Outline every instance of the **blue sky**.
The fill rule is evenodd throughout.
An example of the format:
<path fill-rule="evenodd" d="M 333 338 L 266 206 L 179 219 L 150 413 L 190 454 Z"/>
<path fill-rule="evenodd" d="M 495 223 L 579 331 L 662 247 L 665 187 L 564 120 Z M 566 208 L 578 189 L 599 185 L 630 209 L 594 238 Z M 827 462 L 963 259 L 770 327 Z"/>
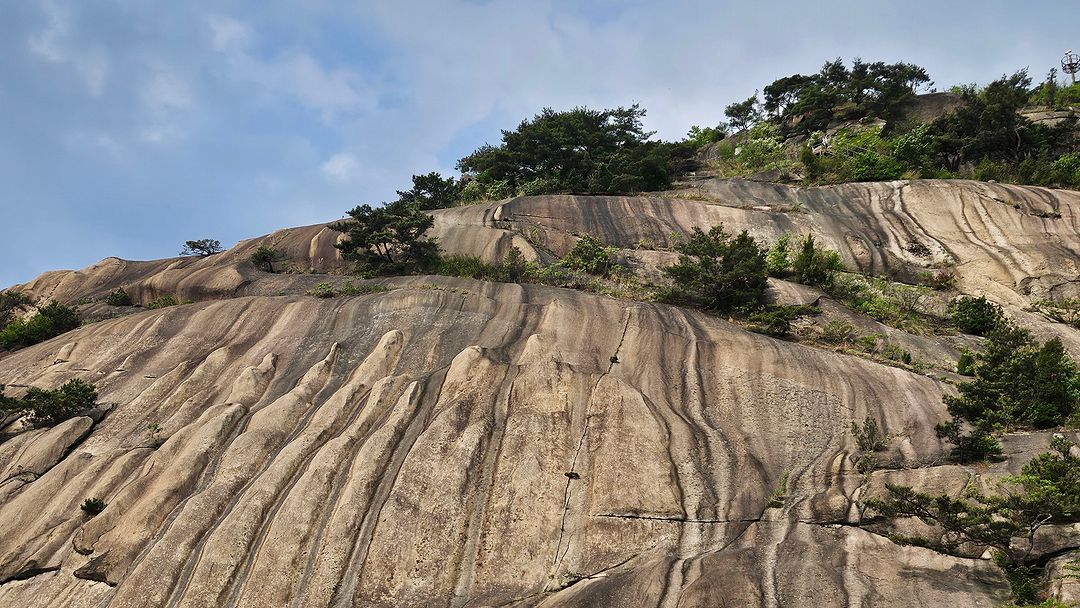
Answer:
<path fill-rule="evenodd" d="M 335 219 L 357 203 L 387 200 L 416 173 L 438 170 L 448 175 L 459 158 L 543 107 L 608 107 L 639 102 L 649 111 L 645 125 L 666 139 L 679 139 L 690 125 L 720 122 L 723 107 L 784 74 L 815 71 L 828 59 L 905 60 L 925 66 L 940 88 L 963 82 L 983 82 L 1027 66 L 1040 79 L 1069 46 L 1080 46 L 1066 3 L 827 0 L 808 2 L 473 0 L 338 2 L 332 0 L 235 2 L 0 0 L 0 257 L 0 287 L 23 282 L 46 270 L 83 267 L 107 256 L 144 260 L 175 255 L 186 239 L 217 238 L 227 245 L 274 229 Z"/>

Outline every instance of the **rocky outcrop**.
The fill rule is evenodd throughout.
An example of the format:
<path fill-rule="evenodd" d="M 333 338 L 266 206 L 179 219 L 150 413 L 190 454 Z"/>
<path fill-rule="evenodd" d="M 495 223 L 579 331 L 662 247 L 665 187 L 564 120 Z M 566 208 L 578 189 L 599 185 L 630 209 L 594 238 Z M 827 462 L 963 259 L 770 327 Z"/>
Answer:
<path fill-rule="evenodd" d="M 694 606 L 731 605 L 998 606 L 1009 598 L 1001 571 L 981 556 L 960 558 L 893 544 L 860 512 L 859 501 L 896 475 L 923 487 L 963 487 L 971 472 L 946 464 L 932 426 L 946 415 L 940 398 L 953 388 L 941 380 L 847 355 L 754 334 L 715 316 L 661 304 L 626 301 L 565 289 L 435 277 L 384 278 L 385 293 L 323 299 L 300 295 L 323 275 L 259 273 L 247 264 L 245 251 L 271 239 L 296 265 L 334 271 L 333 232 L 313 226 L 279 233 L 209 258 L 136 263 L 112 260 L 76 273 L 50 273 L 27 285 L 37 296 L 75 297 L 126 285 L 143 298 L 160 290 L 204 301 L 103 320 L 0 359 L 0 378 L 8 385 L 55 386 L 75 376 L 92 381 L 112 410 L 91 427 L 81 418 L 50 430 L 24 432 L 0 445 L 2 471 L 33 471 L 17 485 L 0 485 L 0 605 L 70 606 Z M 496 259 L 515 244 L 536 258 L 563 254 L 577 233 L 592 232 L 632 253 L 651 239 L 658 260 L 669 232 L 722 222 L 763 236 L 812 230 L 853 264 L 881 271 L 954 258 L 964 286 L 998 294 L 1017 307 L 1029 297 L 1018 285 L 1035 272 L 1075 279 L 1075 194 L 960 183 L 870 184 L 809 191 L 740 182 L 699 184 L 694 199 L 542 196 L 438 212 L 436 228 L 445 249 Z M 855 470 L 850 424 L 871 415 L 896 438 L 881 459 L 891 468 L 866 476 Z M 1046 447 L 1036 436 L 1009 445 L 1011 467 Z M 78 509 L 91 496 L 108 503 L 94 518 Z M 776 297 L 805 299 L 813 293 L 779 284 Z M 162 426 L 161 441 L 146 441 L 150 423 Z M 927 258 L 907 247 L 916 238 L 931 251 Z M 1051 208 L 1060 218 L 1034 215 Z"/>

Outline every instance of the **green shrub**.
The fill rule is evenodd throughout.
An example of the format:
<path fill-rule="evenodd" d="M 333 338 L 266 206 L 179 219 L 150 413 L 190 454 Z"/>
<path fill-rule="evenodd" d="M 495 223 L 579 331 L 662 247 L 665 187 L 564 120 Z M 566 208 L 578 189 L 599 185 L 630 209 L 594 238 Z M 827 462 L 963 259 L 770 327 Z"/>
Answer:
<path fill-rule="evenodd" d="M 78 314 L 74 308 L 52 301 L 29 318 L 13 320 L 0 330 L 0 349 L 11 350 L 39 343 L 78 327 L 79 323 Z"/>
<path fill-rule="evenodd" d="M 320 282 L 313 289 L 308 292 L 308 295 L 321 298 L 330 298 L 340 296 L 364 295 L 389 291 L 387 287 L 371 284 L 363 283 L 355 284 L 347 280 L 335 286 L 328 282 Z"/>
<path fill-rule="evenodd" d="M 56 389 L 42 389 L 32 386 L 21 399 L 3 397 L 3 405 L 6 410 L 20 412 L 30 424 L 55 425 L 94 407 L 97 399 L 97 392 L 93 385 L 79 379 L 73 379 Z M 2 395 L 2 385 L 0 385 L 0 395 Z"/>
<path fill-rule="evenodd" d="M 1055 182 L 1064 185 L 1076 185 L 1080 184 L 1080 154 L 1075 152 L 1071 152 L 1060 157 L 1052 163 L 1051 168 L 1053 172 Z"/>
<path fill-rule="evenodd" d="M 792 321 L 802 316 L 819 314 L 821 310 L 816 307 L 801 305 L 793 306 L 769 306 L 751 313 L 748 317 L 751 329 L 756 332 L 779 338 L 789 336 Z"/>
<path fill-rule="evenodd" d="M 793 253 L 791 243 L 791 234 L 783 234 L 777 239 L 769 249 L 766 255 L 766 265 L 768 275 L 773 277 L 784 278 L 790 273 Z"/>
<path fill-rule="evenodd" d="M 147 309 L 157 309 L 174 306 L 178 305 L 180 303 L 174 296 L 166 294 L 155 299 L 149 302 L 146 306 Z"/>
<path fill-rule="evenodd" d="M 956 372 L 961 375 L 968 376 L 974 375 L 974 370 L 976 362 L 975 353 L 967 349 L 962 349 L 956 365 Z"/>
<path fill-rule="evenodd" d="M 877 460 L 876 453 L 883 451 L 887 448 L 890 438 L 889 436 L 881 432 L 876 420 L 868 414 L 861 425 L 853 420 L 850 428 L 851 435 L 855 440 L 859 454 L 856 458 L 856 468 L 863 474 L 869 473 L 877 468 Z"/>
<path fill-rule="evenodd" d="M 832 286 L 837 272 L 843 269 L 838 252 L 815 246 L 814 235 L 807 235 L 799 247 L 799 251 L 792 262 L 792 268 L 795 279 L 802 284 L 817 286 L 827 289 Z"/>
<path fill-rule="evenodd" d="M 604 277 L 609 277 L 616 272 L 618 267 L 616 259 L 617 249 L 606 245 L 599 239 L 586 233 L 576 242 L 574 246 L 560 262 L 563 266 L 571 270 Z"/>
<path fill-rule="evenodd" d="M 976 357 L 973 381 L 958 386 L 958 396 L 945 397 L 950 413 L 972 423 L 985 423 L 991 426 L 1048 428 L 1062 424 L 1072 416 L 1080 399 L 1080 374 L 1075 363 L 1067 354 L 1059 337 L 1040 345 L 1029 333 L 1010 324 L 1003 324 L 989 334 L 983 349 Z"/>
<path fill-rule="evenodd" d="M 983 296 L 976 297 L 968 296 L 963 296 L 950 302 L 948 309 L 950 322 L 961 331 L 975 335 L 984 336 L 989 334 L 1002 322 L 1003 313 L 1000 307 Z"/>
<path fill-rule="evenodd" d="M 746 139 L 736 148 L 736 159 L 741 166 L 750 171 L 765 171 L 777 169 L 783 167 L 787 159 L 783 146 L 783 142 L 777 127 L 767 122 L 762 122 L 751 128 Z"/>
<path fill-rule="evenodd" d="M 310 295 L 321 298 L 329 298 L 334 297 L 335 293 L 333 285 L 328 282 L 320 282 L 307 293 Z"/>
<path fill-rule="evenodd" d="M 257 267 L 271 273 L 275 272 L 274 270 L 273 263 L 281 259 L 282 255 L 276 250 L 268 246 L 260 246 L 250 255 L 250 261 Z M 330 227 L 332 228 L 340 224 L 335 224 Z"/>
<path fill-rule="evenodd" d="M 1058 300 L 1042 300 L 1034 303 L 1034 308 L 1048 317 L 1052 320 L 1070 325 L 1080 329 L 1080 299 L 1067 298 Z"/>
<path fill-rule="evenodd" d="M 854 344 L 858 336 L 855 326 L 849 322 L 841 320 L 834 320 L 827 323 L 823 328 L 822 340 L 832 344 Z"/>
<path fill-rule="evenodd" d="M 347 238 L 335 244 L 344 259 L 359 263 L 364 273 L 379 275 L 408 274 L 427 271 L 438 263 L 439 250 L 435 240 L 423 237 L 434 224 L 434 218 L 407 201 L 401 199 L 378 208 L 364 204 L 349 211 L 350 220 L 332 224 L 329 228 L 346 234 Z"/>
<path fill-rule="evenodd" d="M 465 203 L 471 203 L 480 201 L 486 199 L 486 191 L 483 184 L 482 184 L 474 178 L 466 183 L 461 189 L 460 200 Z"/>
<path fill-rule="evenodd" d="M 538 268 L 536 264 L 528 261 L 518 246 L 512 246 L 504 258 L 499 269 L 503 280 L 514 283 L 523 282 L 534 279 L 538 272 Z"/>
<path fill-rule="evenodd" d="M 924 303 L 933 291 L 929 287 L 899 283 L 880 278 L 871 279 L 855 274 L 836 274 L 833 283 L 827 290 L 830 295 L 850 308 L 862 312 L 884 324 L 913 332 L 919 332 L 940 324 L 940 320 L 928 314 Z"/>
<path fill-rule="evenodd" d="M 745 230 L 733 238 L 719 226 L 715 226 L 707 233 L 695 227 L 688 239 L 679 244 L 676 248 L 680 255 L 678 263 L 663 270 L 674 281 L 676 288 L 708 310 L 726 311 L 736 307 L 757 307 L 762 303 L 767 282 L 765 252 Z"/>
<path fill-rule="evenodd" d="M 521 186 L 520 191 L 523 196 L 535 196 L 557 192 L 558 190 L 558 183 L 550 178 L 538 177 L 524 182 Z"/>
<path fill-rule="evenodd" d="M 94 497 L 86 499 L 82 504 L 80 508 L 91 516 L 94 516 L 101 513 L 106 508 L 107 504 L 99 498 Z"/>
<path fill-rule="evenodd" d="M 132 306 L 132 299 L 122 287 L 120 287 L 105 296 L 104 301 L 106 304 L 114 306 Z"/>
<path fill-rule="evenodd" d="M 500 271 L 497 266 L 489 264 L 474 256 L 458 255 L 451 255 L 440 258 L 435 270 L 435 274 L 446 276 L 452 276 L 472 278 L 484 280 L 497 280 Z"/>

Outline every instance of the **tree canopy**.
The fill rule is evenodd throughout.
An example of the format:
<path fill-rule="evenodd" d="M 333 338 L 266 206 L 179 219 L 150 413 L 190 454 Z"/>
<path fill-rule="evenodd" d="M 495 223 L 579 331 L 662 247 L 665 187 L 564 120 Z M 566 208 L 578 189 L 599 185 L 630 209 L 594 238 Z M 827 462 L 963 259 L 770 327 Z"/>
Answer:
<path fill-rule="evenodd" d="M 358 262 L 365 270 L 377 273 L 394 272 L 409 272 L 424 268 L 438 257 L 438 248 L 434 239 L 424 238 L 424 234 L 433 224 L 434 220 L 432 216 L 420 210 L 415 203 L 398 200 L 377 208 L 366 204 L 355 207 L 348 213 L 351 219 L 331 225 L 332 229 L 345 233 L 347 238 L 336 245 L 345 259 Z"/>
<path fill-rule="evenodd" d="M 514 131 L 502 131 L 502 142 L 499 146 L 485 145 L 459 161 L 457 166 L 462 172 L 474 175 L 481 184 L 505 182 L 511 191 L 529 188 L 532 184 L 543 183 L 546 191 L 603 194 L 659 190 L 669 187 L 679 164 L 692 156 L 694 146 L 650 141 L 653 133 L 644 131 L 641 120 L 646 112 L 636 104 L 628 108 L 593 110 L 583 107 L 561 112 L 546 107 L 530 120 L 523 120 Z"/>

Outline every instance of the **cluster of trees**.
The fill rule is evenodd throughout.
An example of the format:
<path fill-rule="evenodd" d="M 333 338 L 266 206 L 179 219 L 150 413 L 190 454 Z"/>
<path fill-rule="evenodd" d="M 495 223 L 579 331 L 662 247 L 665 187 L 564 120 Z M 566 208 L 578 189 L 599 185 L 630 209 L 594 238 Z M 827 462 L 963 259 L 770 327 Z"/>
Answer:
<path fill-rule="evenodd" d="M 899 117 L 920 90 L 927 89 L 933 84 L 924 68 L 908 63 L 865 62 L 856 57 L 850 69 L 838 58 L 825 64 L 818 73 L 810 75 L 796 74 L 778 79 L 765 87 L 762 100 L 757 92 L 746 100 L 728 105 L 724 111 L 733 127 L 739 129 L 746 128 L 766 118 L 779 126 L 784 134 L 805 134 L 827 128 L 832 122 L 870 117 L 892 121 Z"/>
<path fill-rule="evenodd" d="M 728 105 L 725 112 L 733 128 L 754 128 L 740 141 L 738 165 L 746 172 L 780 168 L 801 169 L 810 183 L 836 183 L 922 177 L 945 178 L 960 177 L 1041 185 L 1080 186 L 1080 142 L 1077 138 L 1078 118 L 1070 115 L 1055 121 L 1033 122 L 1021 112 L 1034 105 L 1063 108 L 1080 102 L 1080 86 L 1061 86 L 1054 70 L 1036 87 L 1026 70 L 1006 75 L 981 88 L 971 85 L 953 88 L 960 101 L 957 107 L 928 124 L 918 125 L 904 118 L 918 91 L 932 85 L 924 68 L 906 63 L 866 63 L 856 59 L 850 69 L 839 59 L 826 63 L 818 74 L 784 76 L 764 88 L 763 100 L 757 93 L 747 100 Z M 883 119 L 886 127 L 855 127 L 837 132 L 825 145 L 823 133 L 839 122 L 862 118 Z M 784 145 L 794 136 L 804 136 L 803 148 L 797 164 Z"/>
<path fill-rule="evenodd" d="M 560 192 L 603 194 L 620 194 L 660 190 L 670 187 L 674 175 L 689 162 L 697 147 L 693 142 L 671 143 L 650 140 L 653 133 L 644 131 L 641 120 L 647 112 L 636 104 L 628 108 L 597 110 L 582 108 L 559 112 L 546 108 L 530 120 L 523 120 L 514 131 L 502 131 L 502 142 L 499 146 L 485 145 L 459 161 L 458 168 L 463 172 L 474 176 L 477 186 L 485 189 L 494 188 L 529 194 Z M 717 137 L 718 132 L 699 134 L 702 139 Z"/>
<path fill-rule="evenodd" d="M 970 86 L 960 87 L 962 103 L 956 110 L 937 119 L 929 128 L 934 142 L 931 159 L 944 170 L 956 172 L 968 167 L 975 178 L 1015 181 L 1022 183 L 1075 186 L 1080 184 L 1080 143 L 1076 136 L 1078 125 L 1076 116 L 1068 116 L 1056 124 L 1036 123 L 1019 113 L 1038 96 L 1031 88 L 1031 77 L 1023 70 L 1009 76 L 1005 76 L 980 89 Z M 1040 89 L 1048 87 L 1046 82 Z"/>
<path fill-rule="evenodd" d="M 744 315 L 753 330 L 782 338 L 790 332 L 792 321 L 799 317 L 819 313 L 817 308 L 809 306 L 766 306 L 765 292 L 769 276 L 793 279 L 804 284 L 827 288 L 832 285 L 836 275 L 842 268 L 838 253 L 819 246 L 811 234 L 793 244 L 791 235 L 783 235 L 769 249 L 759 243 L 745 230 L 737 235 L 731 235 L 721 226 L 714 226 L 708 232 L 695 227 L 687 238 L 675 247 L 680 255 L 677 263 L 664 269 L 664 273 L 673 281 L 674 289 L 663 297 L 669 301 L 691 303 L 716 312 L 737 312 Z"/>

